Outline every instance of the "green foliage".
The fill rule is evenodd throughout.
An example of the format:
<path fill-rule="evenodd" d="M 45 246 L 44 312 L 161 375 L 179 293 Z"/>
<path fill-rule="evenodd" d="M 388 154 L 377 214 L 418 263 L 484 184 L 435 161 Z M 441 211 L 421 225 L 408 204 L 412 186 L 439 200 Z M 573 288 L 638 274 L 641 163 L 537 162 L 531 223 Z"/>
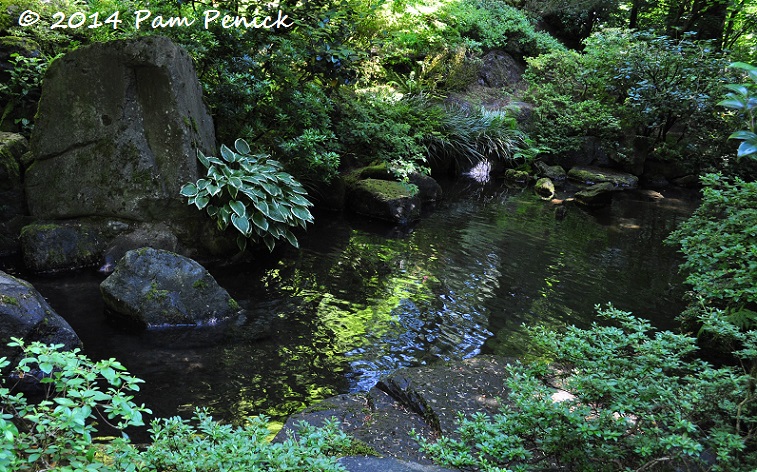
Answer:
<path fill-rule="evenodd" d="M 729 139 L 737 139 L 742 141 L 737 151 L 737 160 L 743 157 L 747 157 L 757 158 L 757 67 L 747 64 L 738 62 L 731 64 L 731 67 L 745 71 L 750 82 L 741 84 L 729 84 L 725 86 L 731 91 L 726 94 L 726 99 L 720 102 L 719 104 L 735 111 L 745 124 L 747 129 L 743 129 L 735 132 L 729 136 Z"/>
<path fill-rule="evenodd" d="M 277 240 L 283 238 L 293 246 L 298 247 L 298 241 L 290 229 L 299 226 L 304 227 L 314 219 L 307 208 L 313 205 L 305 198 L 308 192 L 289 174 L 284 172 L 280 163 L 264 155 L 253 155 L 246 141 L 239 139 L 235 142 L 236 152 L 225 146 L 221 146 L 221 158 L 206 156 L 198 150 L 198 159 L 207 170 L 206 178 L 184 185 L 180 194 L 188 198 L 188 203 L 206 211 L 216 222 L 219 230 L 224 231 L 231 225 L 239 232 L 237 243 L 241 251 L 245 250 L 248 239 L 258 243 L 261 239 L 272 252 Z"/>
<path fill-rule="evenodd" d="M 709 42 L 698 42 L 686 38 L 677 40 L 644 32 L 631 32 L 607 29 L 597 32 L 586 40 L 584 55 L 573 52 L 557 52 L 529 60 L 529 65 L 524 77 L 530 85 L 529 98 L 535 103 L 533 133 L 538 142 L 551 148 L 557 153 L 579 149 L 586 135 L 596 137 L 615 160 L 621 161 L 633 151 L 633 136 L 640 136 L 648 140 L 653 157 L 665 158 L 675 155 L 694 161 L 720 165 L 725 127 L 715 102 L 725 74 L 723 58 Z"/>
<path fill-rule="evenodd" d="M 41 93 L 42 80 L 49 64 L 50 60 L 44 56 L 36 57 L 27 57 L 20 54 L 12 54 L 9 62 L 11 67 L 8 80 L 0 83 L 0 103 L 3 107 L 0 117 L 0 128 L 15 112 L 27 116 L 20 116 L 14 119 L 15 124 L 19 126 L 23 134 L 28 137 L 33 126 L 32 121 L 33 115 L 36 110 L 36 105 Z"/>
<path fill-rule="evenodd" d="M 445 437 L 434 443 L 420 441 L 422 449 L 444 464 L 477 468 L 486 471 L 517 470 L 631 470 L 697 468 L 712 470 L 748 471 L 757 465 L 753 452 L 755 426 L 753 377 L 727 367 L 716 368 L 691 356 L 697 350 L 696 339 L 667 331 L 654 333 L 649 322 L 609 307 L 599 311 L 601 317 L 614 321 L 618 326 L 594 325 L 588 330 L 570 327 L 560 332 L 539 328 L 531 330 L 535 345 L 551 363 L 526 365 L 518 362 L 508 368 L 510 392 L 499 413 L 490 418 L 480 413 L 470 418 L 461 417 L 458 428 L 459 440 Z M 755 359 L 755 335 L 753 331 L 743 356 Z M 562 400 L 553 396 L 563 394 Z M 720 332 L 728 328 L 720 325 Z"/>
<path fill-rule="evenodd" d="M 156 472 L 160 471 L 187 472 L 235 470 L 255 471 L 302 470 L 327 472 L 345 470 L 336 461 L 335 456 L 350 451 L 352 440 L 339 429 L 335 420 L 328 420 L 320 429 L 301 422 L 296 434 L 279 443 L 269 443 L 270 432 L 266 417 L 255 417 L 242 429 L 216 423 L 205 410 L 197 410 L 191 422 L 180 418 L 156 419 L 151 422 L 151 443 L 140 451 L 132 445 L 125 434 L 120 438 L 94 438 L 98 421 L 118 429 L 144 425 L 142 415 L 151 411 L 135 404 L 130 392 L 138 391 L 141 380 L 130 375 L 120 363 L 112 359 L 95 362 L 75 351 L 61 351 L 59 346 L 47 346 L 36 342 L 28 345 L 15 338 L 9 346 L 22 349 L 23 358 L 13 372 L 13 377 L 27 386 L 34 382 L 42 393 L 42 398 L 31 400 L 4 384 L 0 389 L 0 470 L 27 471 Z M 8 360 L 0 357 L 0 370 L 9 366 Z"/>
<path fill-rule="evenodd" d="M 688 273 L 686 281 L 698 296 L 703 298 L 705 305 L 723 309 L 732 320 L 743 327 L 757 327 L 757 259 L 757 246 L 754 241 L 757 236 L 757 182 L 746 182 L 738 178 L 728 179 L 719 174 L 709 174 L 702 178 L 704 185 L 702 202 L 692 216 L 670 235 L 667 241 L 671 244 L 679 244 L 686 259 L 680 268 Z"/>
<path fill-rule="evenodd" d="M 348 449 L 351 445 L 351 439 L 338 428 L 336 421 L 328 419 L 322 428 L 316 428 L 306 423 L 301 423 L 297 434 L 279 443 L 271 443 L 267 440 L 270 435 L 267 418 L 263 416 L 252 418 L 246 426 L 237 428 L 217 423 L 205 410 L 197 410 L 191 422 L 177 417 L 152 421 L 151 430 L 152 442 L 145 451 L 137 454 L 132 453 L 118 457 L 117 470 L 191 472 L 210 471 L 260 471 L 301 470 L 331 472 L 346 470 L 336 462 L 335 455 Z"/>
<path fill-rule="evenodd" d="M 21 339 L 15 339 L 8 345 L 22 350 L 23 358 L 13 372 L 18 382 L 37 384 L 42 393 L 42 399 L 32 402 L 21 392 L 15 393 L 16 386 L 7 386 L 7 378 L 0 389 L 0 405 L 2 412 L 0 419 L 0 470 L 33 470 L 86 471 L 112 470 L 102 462 L 102 455 L 92 438 L 97 431 L 97 423 L 102 422 L 121 431 L 126 427 L 144 425 L 142 415 L 151 411 L 135 404 L 131 392 L 138 391 L 141 380 L 130 375 L 120 363 L 113 359 L 92 362 L 77 349 L 70 351 L 60 351 L 61 346 L 47 346 L 37 342 L 26 345 Z M 8 359 L 0 358 L 0 368 L 8 367 Z M 113 443 L 119 447 L 126 445 L 121 439 Z"/>

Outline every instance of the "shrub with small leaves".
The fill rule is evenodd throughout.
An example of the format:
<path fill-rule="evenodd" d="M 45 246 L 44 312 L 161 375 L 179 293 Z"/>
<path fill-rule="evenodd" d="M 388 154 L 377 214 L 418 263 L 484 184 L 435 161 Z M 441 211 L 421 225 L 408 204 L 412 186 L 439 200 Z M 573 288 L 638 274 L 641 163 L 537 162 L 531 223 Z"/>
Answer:
<path fill-rule="evenodd" d="M 727 367 L 716 368 L 694 357 L 697 347 L 695 338 L 666 331 L 654 332 L 649 322 L 608 306 L 598 314 L 614 322 L 614 326 L 593 325 L 589 330 L 572 326 L 560 332 L 540 328 L 531 330 L 536 347 L 547 362 L 515 363 L 508 368 L 508 394 L 499 413 L 491 417 L 479 413 L 470 418 L 461 417 L 457 431 L 459 439 L 444 437 L 435 443 L 419 440 L 423 449 L 444 464 L 486 471 L 518 470 L 523 471 L 554 470 L 588 471 L 645 470 L 695 470 L 752 471 L 757 464 L 751 450 L 755 450 L 754 377 L 739 369 Z M 741 356 L 754 360 L 754 335 L 752 331 L 747 351 Z M 721 324 L 718 329 L 722 331 L 729 326 Z"/>
<path fill-rule="evenodd" d="M 102 461 L 104 449 L 93 443 L 93 436 L 97 431 L 97 423 L 101 422 L 122 431 L 127 427 L 143 425 L 143 415 L 151 411 L 134 403 L 131 393 L 138 391 L 141 380 L 130 375 L 120 363 L 113 359 L 93 362 L 76 349 L 72 351 L 60 351 L 61 345 L 50 346 L 35 342 L 27 345 L 21 339 L 15 339 L 8 345 L 23 350 L 23 358 L 9 377 L 28 384 L 38 384 L 42 398 L 38 401 L 31 400 L 5 379 L 0 389 L 0 470 L 116 471 Z M 125 437 L 110 444 L 117 449 L 125 450 L 130 448 Z M 9 366 L 9 360 L 0 357 L 0 369 Z"/>
<path fill-rule="evenodd" d="M 118 459 L 120 470 L 191 472 L 240 471 L 252 472 L 294 470 L 317 472 L 333 472 L 346 470 L 337 462 L 336 454 L 345 452 L 351 445 L 351 439 L 340 430 L 335 420 L 327 420 L 323 427 L 317 428 L 305 423 L 300 423 L 298 433 L 281 442 L 271 442 L 267 439 L 271 433 L 267 426 L 267 418 L 263 416 L 253 418 L 243 427 L 235 427 L 218 423 L 204 410 L 196 410 L 192 421 L 176 417 L 152 421 L 151 430 L 153 443 L 137 456 L 124 455 Z M 141 464 L 140 468 L 132 468 L 134 463 Z"/>
<path fill-rule="evenodd" d="M 221 158 L 206 156 L 198 150 L 198 158 L 207 171 L 206 178 L 184 185 L 180 194 L 188 198 L 188 203 L 206 211 L 216 222 L 219 229 L 225 231 L 231 224 L 239 233 L 237 243 L 240 250 L 245 251 L 249 239 L 255 242 L 263 241 L 271 252 L 277 241 L 283 238 L 296 248 L 299 242 L 290 230 L 298 225 L 305 228 L 307 223 L 313 223 L 313 218 L 308 208 L 313 204 L 306 199 L 307 191 L 291 175 L 284 171 L 281 164 L 265 155 L 253 155 L 246 141 L 239 139 L 235 143 L 236 152 L 225 146 L 221 146 Z"/>
<path fill-rule="evenodd" d="M 736 84 L 728 84 L 726 87 L 731 91 L 726 94 L 726 99 L 720 102 L 719 104 L 735 111 L 743 120 L 747 129 L 737 131 L 730 135 L 728 139 L 737 139 L 742 141 L 737 151 L 737 159 L 748 156 L 753 158 L 757 158 L 757 67 L 745 63 L 737 62 L 731 64 L 730 67 L 744 71 L 750 80 L 748 83 Z"/>

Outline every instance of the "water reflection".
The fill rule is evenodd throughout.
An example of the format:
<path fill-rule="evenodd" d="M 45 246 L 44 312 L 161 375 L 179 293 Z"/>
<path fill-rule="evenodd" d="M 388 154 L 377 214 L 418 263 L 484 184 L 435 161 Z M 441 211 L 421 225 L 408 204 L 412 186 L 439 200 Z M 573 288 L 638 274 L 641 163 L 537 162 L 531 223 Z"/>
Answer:
<path fill-rule="evenodd" d="M 92 272 L 64 278 L 31 280 L 82 336 L 87 353 L 95 358 L 116 357 L 146 382 L 140 399 L 161 416 L 189 413 L 195 406 L 209 406 L 215 416 L 233 421 L 262 412 L 281 419 L 318 399 L 339 393 L 370 389 L 380 376 L 401 367 L 472 356 L 484 351 L 520 356 L 524 343 L 522 323 L 540 323 L 555 327 L 570 323 L 585 326 L 593 321 L 595 304 L 609 302 L 665 325 L 680 311 L 680 278 L 676 271 L 676 252 L 660 242 L 694 206 L 671 197 L 659 202 L 637 201 L 632 193 L 619 196 L 611 207 L 590 215 L 577 207 L 555 207 L 536 198 L 528 191 L 522 193 L 476 184 L 474 193 L 462 182 L 446 189 L 446 200 L 415 227 L 399 230 L 333 215 L 317 215 L 316 225 L 300 238 L 302 251 L 288 250 L 270 257 L 263 254 L 250 265 L 210 268 L 216 278 L 247 310 L 246 319 L 218 331 L 124 333 L 104 323 L 97 285 L 103 278 Z M 261 325 L 267 326 L 267 337 L 260 339 Z"/>

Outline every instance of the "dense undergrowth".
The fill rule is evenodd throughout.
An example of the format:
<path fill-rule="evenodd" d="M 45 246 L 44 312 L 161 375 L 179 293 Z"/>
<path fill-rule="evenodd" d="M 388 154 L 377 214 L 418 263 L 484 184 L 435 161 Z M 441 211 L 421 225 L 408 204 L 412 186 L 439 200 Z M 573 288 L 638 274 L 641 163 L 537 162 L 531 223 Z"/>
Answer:
<path fill-rule="evenodd" d="M 534 329 L 534 344 L 543 362 L 512 366 L 510 407 L 491 419 L 480 414 L 460 421 L 460 440 L 443 439 L 423 446 L 443 463 L 486 470 L 751 470 L 757 467 L 757 406 L 755 402 L 757 239 L 754 172 L 757 75 L 746 63 L 757 59 L 756 7 L 746 2 L 677 2 L 436 0 L 432 1 L 336 0 L 216 3 L 132 0 L 68 1 L 4 0 L 0 14 L 0 32 L 19 55 L 10 58 L 0 86 L 0 127 L 29 135 L 46 66 L 60 54 L 91 43 L 152 34 L 169 35 L 192 54 L 221 142 L 245 143 L 207 161 L 208 177 L 185 187 L 183 193 L 224 227 L 233 226 L 244 236 L 272 245 L 276 239 L 297 243 L 289 228 L 312 220 L 298 180 L 311 187 L 336 178 L 345 168 L 383 162 L 400 178 L 428 169 L 432 159 L 454 158 L 464 163 L 486 160 L 527 168 L 536 157 L 561 158 L 598 144 L 616 167 L 633 169 L 642 157 L 674 164 L 703 175 L 703 205 L 669 240 L 683 251 L 691 304 L 682 317 L 684 329 L 701 337 L 656 331 L 644 321 L 612 307 L 599 312 L 609 320 L 585 331 L 570 327 L 562 333 Z M 17 342 L 27 355 L 13 378 L 35 375 L 42 379 L 43 400 L 32 402 L 19 392 L 9 376 L 0 390 L 0 466 L 8 470 L 224 470 L 244 463 L 246 470 L 339 470 L 332 457 L 346 451 L 350 441 L 331 423 L 323 429 L 306 428 L 284 445 L 269 445 L 263 419 L 239 430 L 220 425 L 200 410 L 192 422 L 174 418 L 152 422 L 153 444 L 140 451 L 126 439 L 96 441 L 96 423 L 105 421 L 119 428 L 142 425 L 147 408 L 133 404 L 131 394 L 139 384 L 114 360 L 95 363 L 78 354 Z M 49 29 L 55 14 L 120 12 L 123 19 L 144 8 L 156 15 L 196 17 L 209 7 L 249 17 L 286 12 L 295 24 L 287 29 L 196 28 L 140 29 L 125 21 L 117 27 Z M 497 90 L 497 102 L 525 100 L 533 105 L 527 125 L 519 125 L 514 113 L 468 96 L 466 103 L 446 98 L 476 85 L 487 52 L 501 50 L 526 63 L 525 86 Z M 40 12 L 42 21 L 34 27 L 21 28 L 16 21 L 26 8 Z M 717 368 L 698 359 L 702 340 L 706 350 L 728 360 Z M 556 403 L 543 380 L 574 396 Z M 271 179 L 251 179 L 248 168 Z"/>

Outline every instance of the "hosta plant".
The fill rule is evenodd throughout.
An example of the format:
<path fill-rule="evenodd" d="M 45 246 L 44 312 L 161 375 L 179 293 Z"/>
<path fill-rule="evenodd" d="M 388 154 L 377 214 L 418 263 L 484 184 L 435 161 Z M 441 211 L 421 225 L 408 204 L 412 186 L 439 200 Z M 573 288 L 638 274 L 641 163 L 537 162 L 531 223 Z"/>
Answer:
<path fill-rule="evenodd" d="M 306 199 L 307 192 L 297 180 L 283 170 L 282 165 L 266 155 L 252 154 L 248 143 L 241 138 L 235 141 L 235 151 L 222 144 L 219 157 L 206 156 L 198 150 L 198 159 L 207 170 L 206 177 L 182 187 L 180 194 L 188 198 L 188 203 L 206 211 L 216 222 L 219 229 L 225 231 L 231 224 L 239 233 L 236 243 L 243 252 L 249 240 L 256 242 L 263 241 L 271 251 L 278 240 L 284 239 L 297 248 L 299 243 L 291 230 L 298 226 L 305 228 L 307 223 L 313 223 L 313 218 L 308 208 L 313 204 Z"/>

